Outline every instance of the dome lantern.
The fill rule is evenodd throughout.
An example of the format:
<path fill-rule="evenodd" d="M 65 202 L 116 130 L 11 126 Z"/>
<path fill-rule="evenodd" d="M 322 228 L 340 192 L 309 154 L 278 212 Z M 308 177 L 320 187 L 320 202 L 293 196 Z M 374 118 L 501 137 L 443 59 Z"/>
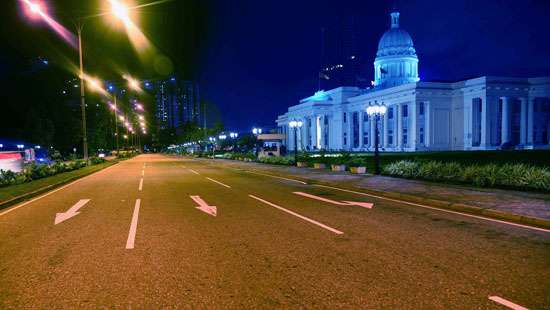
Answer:
<path fill-rule="evenodd" d="M 419 81 L 418 74 L 418 59 L 412 39 L 408 32 L 400 28 L 399 19 L 400 13 L 395 11 L 390 14 L 391 18 L 390 29 L 383 34 L 379 42 L 377 54 L 374 64 L 374 85 L 377 87 L 390 87 Z"/>

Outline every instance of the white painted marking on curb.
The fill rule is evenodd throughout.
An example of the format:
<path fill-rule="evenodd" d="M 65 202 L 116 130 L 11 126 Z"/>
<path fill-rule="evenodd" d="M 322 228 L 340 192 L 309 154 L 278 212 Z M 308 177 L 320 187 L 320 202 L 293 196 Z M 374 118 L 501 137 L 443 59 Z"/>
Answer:
<path fill-rule="evenodd" d="M 4 211 L 0 213 L 0 216 L 2 216 L 22 207 L 23 207 L 36 201 L 46 197 L 54 193 L 62 190 L 73 185 L 90 177 L 95 176 L 113 167 L 117 166 L 116 164 L 114 165 L 106 168 L 102 170 L 84 177 L 76 180 L 70 183 L 58 188 L 48 192 L 42 195 L 28 201 L 22 203 L 18 205 L 11 207 Z"/>
<path fill-rule="evenodd" d="M 314 186 L 329 188 L 346 192 L 377 198 L 383 200 L 391 201 L 403 204 L 406 204 L 419 207 L 448 213 L 455 214 L 478 219 L 505 224 L 518 227 L 550 233 L 550 229 L 547 229 L 531 226 L 514 223 L 501 220 L 494 219 L 481 216 L 473 215 L 456 211 L 448 210 L 443 209 L 406 201 L 384 197 L 355 191 L 329 186 L 324 185 L 314 184 Z"/>
<path fill-rule="evenodd" d="M 205 178 L 211 181 L 227 188 L 231 188 L 232 187 L 223 183 L 208 177 Z"/>
<path fill-rule="evenodd" d="M 253 195 L 247 195 L 250 197 L 280 210 L 295 216 L 306 221 L 316 225 L 332 232 L 339 235 L 344 234 L 343 232 L 316 221 L 307 217 L 301 215 L 292 211 L 279 206 L 268 201 L 262 199 Z"/>
<path fill-rule="evenodd" d="M 143 185 L 143 179 L 144 181 L 143 176 L 140 180 L 139 186 L 138 190 L 141 191 L 142 191 Z"/>
<path fill-rule="evenodd" d="M 281 179 L 285 180 L 299 183 L 305 185 L 307 185 L 307 183 L 299 180 L 288 178 L 278 176 L 267 174 L 257 172 L 248 170 L 240 169 L 236 169 L 234 170 L 242 171 L 254 174 L 266 176 L 274 178 Z"/>
<path fill-rule="evenodd" d="M 132 249 L 134 248 L 135 236 L 136 234 L 138 221 L 141 199 L 137 199 L 135 203 L 135 205 L 130 228 L 128 237 L 126 245 L 126 249 Z"/>
<path fill-rule="evenodd" d="M 196 171 L 192 169 L 187 169 L 189 170 L 193 173 L 197 175 L 199 175 L 201 174 Z"/>
<path fill-rule="evenodd" d="M 509 301 L 497 296 L 489 296 L 489 299 L 504 306 L 514 310 L 527 310 L 529 309 L 524 307 Z"/>

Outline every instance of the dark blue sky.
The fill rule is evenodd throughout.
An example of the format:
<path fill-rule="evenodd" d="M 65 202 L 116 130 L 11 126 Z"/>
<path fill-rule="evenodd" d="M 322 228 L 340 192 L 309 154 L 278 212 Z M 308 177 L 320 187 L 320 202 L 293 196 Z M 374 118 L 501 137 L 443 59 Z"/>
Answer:
<path fill-rule="evenodd" d="M 212 5 L 212 36 L 205 55 L 204 68 L 201 74 L 203 95 L 220 107 L 226 128 L 248 130 L 252 125 L 273 126 L 278 114 L 284 113 L 289 106 L 297 103 L 299 99 L 313 94 L 317 86 L 317 75 L 320 59 L 320 29 L 330 23 L 338 16 L 353 15 L 358 23 L 359 53 L 364 60 L 362 71 L 368 80 L 372 80 L 372 67 L 379 38 L 389 26 L 389 12 L 395 1 L 269 1 L 229 1 L 219 0 Z M 411 34 L 420 60 L 419 66 L 421 80 L 455 80 L 484 75 L 525 76 L 550 75 L 550 0 L 508 0 L 458 1 L 420 0 L 416 1 L 398 1 L 397 7 L 401 14 L 401 26 Z"/>

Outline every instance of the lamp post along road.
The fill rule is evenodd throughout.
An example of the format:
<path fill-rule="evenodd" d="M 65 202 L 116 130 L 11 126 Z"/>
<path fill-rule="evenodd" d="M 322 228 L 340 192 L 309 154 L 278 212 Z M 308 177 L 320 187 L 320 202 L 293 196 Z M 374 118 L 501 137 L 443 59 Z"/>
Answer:
<path fill-rule="evenodd" d="M 382 104 L 380 105 L 376 104 L 367 107 L 366 111 L 369 116 L 375 122 L 374 127 L 375 127 L 374 138 L 375 149 L 374 153 L 375 169 L 375 174 L 380 175 L 380 169 L 379 146 L 379 137 L 378 122 L 381 116 L 385 114 L 387 110 L 386 106 Z"/>
<path fill-rule="evenodd" d="M 88 159 L 88 149 L 87 136 L 86 113 L 85 97 L 84 80 L 83 59 L 81 34 L 82 32 L 82 24 L 79 23 L 77 27 L 78 42 L 79 60 L 79 66 L 80 72 L 79 76 L 80 80 L 81 109 L 82 119 L 83 141 L 83 157 L 86 162 Z"/>

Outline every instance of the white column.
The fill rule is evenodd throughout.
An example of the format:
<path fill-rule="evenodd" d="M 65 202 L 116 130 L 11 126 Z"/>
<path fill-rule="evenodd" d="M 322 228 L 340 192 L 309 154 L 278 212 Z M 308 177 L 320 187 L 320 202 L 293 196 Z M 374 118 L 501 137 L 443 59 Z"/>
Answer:
<path fill-rule="evenodd" d="M 425 147 L 429 147 L 431 144 L 431 123 L 430 102 L 425 100 L 424 105 L 424 141 Z"/>
<path fill-rule="evenodd" d="M 388 146 L 388 115 L 387 111 L 384 115 L 383 120 L 383 146 L 385 150 Z"/>
<path fill-rule="evenodd" d="M 489 118 L 488 111 L 488 102 L 487 98 L 481 98 L 481 136 L 480 147 L 486 147 L 490 145 L 489 140 L 490 142 L 490 133 L 489 131 L 490 129 L 488 125 Z"/>
<path fill-rule="evenodd" d="M 509 97 L 501 97 L 502 102 L 502 106 L 501 129 L 501 144 L 503 144 L 507 142 L 510 142 L 510 102 Z"/>
<path fill-rule="evenodd" d="M 525 145 L 527 140 L 527 102 L 526 98 L 520 98 L 521 103 L 520 122 L 520 145 Z"/>
<path fill-rule="evenodd" d="M 360 109 L 358 113 L 359 129 L 359 148 L 362 149 L 364 145 L 363 145 L 364 127 L 363 116 L 364 112 L 361 110 Z"/>
<path fill-rule="evenodd" d="M 529 145 L 533 145 L 534 143 L 534 112 L 535 98 L 532 98 L 528 101 L 527 106 L 527 144 Z"/>
<path fill-rule="evenodd" d="M 408 131 L 409 139 L 409 147 L 414 150 L 418 149 L 417 148 L 417 143 L 418 139 L 417 135 L 418 133 L 417 126 L 418 114 L 418 110 L 416 101 L 414 101 L 410 103 L 409 116 L 409 127 Z"/>
<path fill-rule="evenodd" d="M 401 150 L 402 144 L 402 104 L 398 104 L 394 107 L 396 107 L 396 119 L 397 123 L 395 135 L 396 137 L 396 148 L 397 150 Z"/>

